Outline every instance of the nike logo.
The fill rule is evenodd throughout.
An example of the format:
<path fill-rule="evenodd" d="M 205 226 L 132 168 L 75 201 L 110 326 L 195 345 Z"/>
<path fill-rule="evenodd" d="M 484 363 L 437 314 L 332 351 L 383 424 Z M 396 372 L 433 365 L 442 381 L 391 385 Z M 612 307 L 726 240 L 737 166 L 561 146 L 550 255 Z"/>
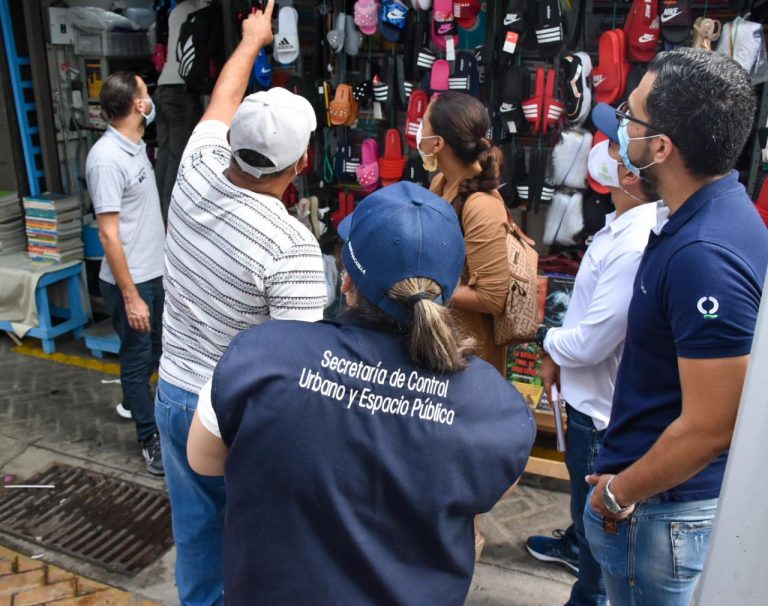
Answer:
<path fill-rule="evenodd" d="M 594 86 L 598 86 L 602 84 L 605 80 L 605 76 L 597 74 L 599 75 L 593 75 L 593 84 Z"/>
<path fill-rule="evenodd" d="M 513 111 L 516 109 L 516 105 L 511 103 L 504 103 L 499 106 L 499 111 L 504 113 Z"/>
<path fill-rule="evenodd" d="M 453 24 L 452 23 L 448 24 L 440 24 L 437 30 L 437 35 L 443 36 L 447 35 L 451 32 L 453 28 Z"/>
<path fill-rule="evenodd" d="M 402 20 L 405 18 L 405 14 L 401 9 L 397 8 L 393 8 L 387 13 L 386 18 L 389 20 Z"/>
<path fill-rule="evenodd" d="M 513 24 L 521 20 L 521 16 L 517 14 L 507 14 L 505 18 L 503 23 L 505 26 Z"/>
<path fill-rule="evenodd" d="M 682 14 L 682 10 L 678 8 L 666 8 L 661 16 L 661 22 L 664 23 Z"/>
<path fill-rule="evenodd" d="M 655 34 L 649 34 L 647 33 L 643 35 L 638 39 L 639 43 L 643 44 L 651 42 L 654 42 L 657 38 Z"/>
<path fill-rule="evenodd" d="M 271 68 L 262 67 L 260 71 L 261 74 L 263 75 L 270 74 L 272 70 L 271 69 Z"/>

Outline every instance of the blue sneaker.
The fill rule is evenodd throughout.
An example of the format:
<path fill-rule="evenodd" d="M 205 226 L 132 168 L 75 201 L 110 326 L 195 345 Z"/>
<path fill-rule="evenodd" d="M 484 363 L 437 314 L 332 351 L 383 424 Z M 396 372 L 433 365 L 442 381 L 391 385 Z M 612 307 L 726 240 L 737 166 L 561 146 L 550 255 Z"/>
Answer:
<path fill-rule="evenodd" d="M 552 532 L 553 537 L 539 536 L 532 536 L 527 539 L 526 546 L 529 553 L 538 560 L 549 562 L 556 562 L 562 564 L 577 577 L 579 569 L 579 551 L 578 546 L 572 544 L 567 532 L 559 529 Z"/>

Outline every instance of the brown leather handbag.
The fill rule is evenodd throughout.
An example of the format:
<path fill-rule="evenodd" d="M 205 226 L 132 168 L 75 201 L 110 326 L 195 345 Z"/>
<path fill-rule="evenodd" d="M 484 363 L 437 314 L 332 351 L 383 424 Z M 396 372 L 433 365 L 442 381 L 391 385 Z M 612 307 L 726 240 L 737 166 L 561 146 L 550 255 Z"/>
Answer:
<path fill-rule="evenodd" d="M 499 346 L 534 341 L 538 327 L 537 276 L 538 254 L 534 248 L 535 242 L 525 234 L 513 220 L 511 213 L 507 209 L 507 252 L 510 276 L 509 288 L 504 311 L 499 315 L 494 317 L 494 343 Z"/>

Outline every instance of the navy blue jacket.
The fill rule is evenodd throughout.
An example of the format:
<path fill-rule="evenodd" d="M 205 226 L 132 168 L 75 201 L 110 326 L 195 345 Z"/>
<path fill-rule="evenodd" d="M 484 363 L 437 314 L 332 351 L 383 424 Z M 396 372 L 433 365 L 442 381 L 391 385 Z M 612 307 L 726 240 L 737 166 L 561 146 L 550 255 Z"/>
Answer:
<path fill-rule="evenodd" d="M 222 357 L 213 377 L 212 400 L 223 439 L 230 449 L 226 464 L 225 591 L 228 606 L 253 605 L 464 604 L 474 569 L 473 515 L 489 510 L 522 473 L 534 440 L 535 424 L 523 398 L 492 366 L 475 357 L 463 372 L 438 377 L 412 364 L 401 335 L 350 323 L 306 323 L 281 320 L 241 332 Z"/>

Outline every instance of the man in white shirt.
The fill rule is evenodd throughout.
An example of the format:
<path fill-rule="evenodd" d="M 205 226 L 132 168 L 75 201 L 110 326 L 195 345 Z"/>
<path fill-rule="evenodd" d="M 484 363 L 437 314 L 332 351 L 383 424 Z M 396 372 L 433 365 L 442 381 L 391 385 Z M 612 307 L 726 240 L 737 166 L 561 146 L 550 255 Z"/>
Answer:
<path fill-rule="evenodd" d="M 570 475 L 572 524 L 566 531 L 556 530 L 553 537 L 533 536 L 527 540 L 528 551 L 537 559 L 565 564 L 577 577 L 567 606 L 590 605 L 605 606 L 607 598 L 599 565 L 592 556 L 585 538 L 582 518 L 589 488 L 584 479 L 591 472 L 610 416 L 614 385 L 623 348 L 627 324 L 627 312 L 632 294 L 634 278 L 651 230 L 657 222 L 657 195 L 647 183 L 627 170 L 619 160 L 618 121 L 612 107 L 599 103 L 592 112 L 593 122 L 609 139 L 593 147 L 588 161 L 591 178 L 609 189 L 616 211 L 606 216 L 606 226 L 596 233 L 581 263 L 575 282 L 573 294 L 562 327 L 539 330 L 538 340 L 545 353 L 541 370 L 544 385 L 550 398 L 555 383 L 566 403 L 568 422 L 566 464 Z"/>
<path fill-rule="evenodd" d="M 317 241 L 305 226 L 289 215 L 280 198 L 293 179 L 306 166 L 309 138 L 317 123 L 309 101 L 280 88 L 243 97 L 258 51 L 272 41 L 271 16 L 275 0 L 270 1 L 265 11 L 256 12 L 243 22 L 243 38 L 221 72 L 207 109 L 190 138 L 181 161 L 169 211 L 165 258 L 165 312 L 163 322 L 163 354 L 155 405 L 172 511 L 173 532 L 177 550 L 176 579 L 182 606 L 223 604 L 222 535 L 225 498 L 223 477 L 201 477 L 190 469 L 186 454 L 187 437 L 201 388 L 211 377 L 217 363 L 233 338 L 244 329 L 274 319 L 321 320 L 326 297 L 322 257 Z"/>

